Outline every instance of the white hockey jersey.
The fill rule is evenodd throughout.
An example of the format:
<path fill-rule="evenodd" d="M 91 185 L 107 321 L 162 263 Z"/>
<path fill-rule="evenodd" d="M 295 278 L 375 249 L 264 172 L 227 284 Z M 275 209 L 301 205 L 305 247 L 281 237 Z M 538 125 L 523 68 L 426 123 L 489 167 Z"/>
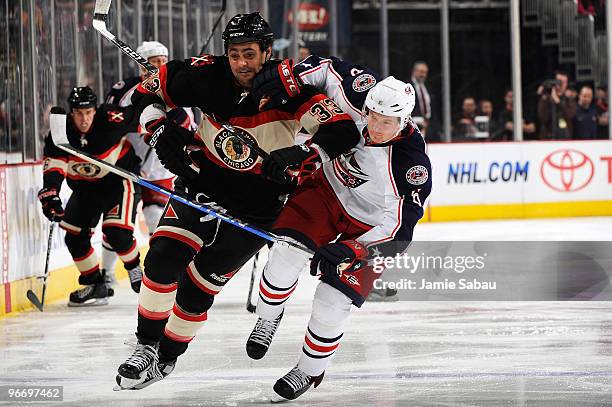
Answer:
<path fill-rule="evenodd" d="M 126 137 L 133 147 L 137 155 L 141 160 L 141 176 L 150 181 L 169 179 L 176 177 L 173 173 L 164 168 L 157 156 L 153 148 L 148 145 L 144 140 L 141 134 L 137 133 L 128 133 Z M 113 85 L 112 89 L 107 95 L 105 99 L 105 103 L 117 104 L 120 106 L 127 106 L 131 105 L 131 97 L 137 87 L 141 81 L 139 77 L 128 78 L 124 81 L 120 81 Z M 195 131 L 197 127 L 192 109 L 186 108 L 185 110 L 191 120 L 193 126 L 191 130 Z"/>
<path fill-rule="evenodd" d="M 324 174 L 346 214 L 360 222 L 373 227 L 367 232 L 356 239 L 367 246 L 389 241 L 411 241 L 414 226 L 423 215 L 423 205 L 431 190 L 431 165 L 425 150 L 425 142 L 416 125 L 410 123 L 396 139 L 384 144 L 369 144 L 367 124 L 361 112 L 368 92 L 377 82 L 378 76 L 369 69 L 333 57 L 327 58 L 311 55 L 294 67 L 294 72 L 298 74 L 303 82 L 318 87 L 334 100 L 356 123 L 362 135 L 360 143 L 349 152 L 323 165 Z"/>

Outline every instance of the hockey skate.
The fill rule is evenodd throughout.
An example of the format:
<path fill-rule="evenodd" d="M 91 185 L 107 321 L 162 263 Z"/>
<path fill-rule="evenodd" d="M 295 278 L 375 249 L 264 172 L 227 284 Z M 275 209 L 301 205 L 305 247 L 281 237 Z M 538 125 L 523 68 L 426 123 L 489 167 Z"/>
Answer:
<path fill-rule="evenodd" d="M 69 299 L 68 306 L 73 307 L 99 306 L 108 304 L 109 291 L 105 282 L 101 281 L 90 285 L 86 285 L 82 288 L 76 290 L 70 294 Z"/>
<path fill-rule="evenodd" d="M 131 269 L 126 269 L 130 282 L 130 284 L 134 292 L 139 293 L 142 280 L 142 269 L 139 264 L 137 266 Z"/>
<path fill-rule="evenodd" d="M 263 358 L 268 350 L 274 335 L 279 325 L 283 315 L 282 312 L 277 318 L 271 321 L 260 318 L 259 317 L 246 343 L 246 351 L 249 357 L 256 360 Z"/>
<path fill-rule="evenodd" d="M 101 273 L 103 277 L 105 283 L 107 287 L 108 297 L 110 297 L 114 296 L 114 288 L 117 283 L 113 272 L 109 272 L 105 269 L 101 269 Z"/>
<path fill-rule="evenodd" d="M 173 371 L 177 360 L 160 361 L 158 351 L 156 346 L 139 343 L 136 344 L 134 353 L 124 363 L 119 366 L 116 381 L 118 385 L 114 390 L 139 390 L 163 379 Z"/>
<path fill-rule="evenodd" d="M 314 384 L 315 389 L 322 381 L 324 376 L 324 372 L 317 376 L 310 376 L 305 373 L 296 366 L 294 368 L 276 382 L 273 389 L 278 395 L 287 400 L 294 400 L 305 392 Z"/>

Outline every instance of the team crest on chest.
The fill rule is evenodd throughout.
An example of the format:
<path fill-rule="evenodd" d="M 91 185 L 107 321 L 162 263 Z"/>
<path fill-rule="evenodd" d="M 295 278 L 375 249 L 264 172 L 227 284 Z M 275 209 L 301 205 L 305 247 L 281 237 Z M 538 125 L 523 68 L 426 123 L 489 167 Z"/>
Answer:
<path fill-rule="evenodd" d="M 258 157 L 257 153 L 248 146 L 242 142 L 233 134 L 225 130 L 223 130 L 216 135 L 214 141 L 214 146 L 217 153 L 220 158 L 225 164 L 234 169 L 241 171 L 245 171 L 254 167 Z M 257 143 L 254 137 L 247 132 L 234 126 L 235 131 L 241 132 L 240 135 L 252 143 L 256 145 Z"/>
<path fill-rule="evenodd" d="M 349 188 L 356 188 L 368 181 L 367 176 L 361 169 L 355 157 L 355 151 L 343 154 L 340 158 L 334 160 L 334 171 L 337 177 L 342 183 L 344 185 Z"/>
<path fill-rule="evenodd" d="M 76 163 L 71 165 L 73 171 L 77 174 L 82 177 L 89 178 L 94 178 L 101 173 L 101 167 L 95 164 L 91 163 Z"/>

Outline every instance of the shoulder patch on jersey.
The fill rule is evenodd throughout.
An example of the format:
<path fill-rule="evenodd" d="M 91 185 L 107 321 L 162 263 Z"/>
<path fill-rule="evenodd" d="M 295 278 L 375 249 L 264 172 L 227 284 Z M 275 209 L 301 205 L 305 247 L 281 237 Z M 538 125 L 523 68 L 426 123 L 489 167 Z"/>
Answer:
<path fill-rule="evenodd" d="M 377 83 L 376 79 L 372 74 L 365 73 L 356 77 L 353 82 L 352 85 L 353 90 L 357 92 L 363 92 L 373 87 Z"/>
<path fill-rule="evenodd" d="M 214 141 L 214 146 L 218 155 L 225 164 L 234 169 L 241 171 L 247 171 L 255 166 L 258 156 L 257 152 L 242 142 L 236 137 L 224 129 L 216 135 Z M 240 132 L 242 137 L 246 138 L 252 143 L 257 145 L 257 142 L 253 136 L 246 131 L 237 127 L 233 127 Z"/>
<path fill-rule="evenodd" d="M 113 85 L 113 89 L 118 89 L 116 90 L 122 89 L 125 85 L 125 81 L 121 80 Z"/>
<path fill-rule="evenodd" d="M 124 113 L 120 111 L 113 111 L 109 110 L 108 112 L 107 110 L 107 117 L 109 122 L 120 123 L 124 121 Z"/>
<path fill-rule="evenodd" d="M 202 55 L 191 57 L 191 66 L 196 66 L 196 67 L 213 64 L 214 62 L 214 58 L 212 55 L 208 54 L 202 54 Z"/>
<path fill-rule="evenodd" d="M 421 185 L 425 183 L 428 179 L 428 170 L 424 166 L 418 165 L 412 167 L 408 170 L 406 174 L 406 178 L 407 182 L 413 185 Z"/>

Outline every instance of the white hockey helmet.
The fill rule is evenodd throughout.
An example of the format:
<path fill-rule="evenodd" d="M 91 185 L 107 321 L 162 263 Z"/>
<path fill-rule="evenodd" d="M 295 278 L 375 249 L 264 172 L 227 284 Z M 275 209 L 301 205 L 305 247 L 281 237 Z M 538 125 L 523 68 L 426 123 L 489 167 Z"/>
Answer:
<path fill-rule="evenodd" d="M 367 109 L 371 110 L 382 115 L 400 118 L 400 131 L 405 128 L 410 118 L 410 116 L 415 106 L 415 92 L 412 85 L 399 80 L 390 76 L 379 82 L 368 92 L 364 106 L 364 116 L 367 116 Z"/>
<path fill-rule="evenodd" d="M 157 56 L 163 56 L 168 57 L 169 53 L 168 48 L 161 43 L 156 41 L 143 41 L 143 43 L 137 48 L 137 52 L 141 55 L 147 60 L 152 57 Z"/>

